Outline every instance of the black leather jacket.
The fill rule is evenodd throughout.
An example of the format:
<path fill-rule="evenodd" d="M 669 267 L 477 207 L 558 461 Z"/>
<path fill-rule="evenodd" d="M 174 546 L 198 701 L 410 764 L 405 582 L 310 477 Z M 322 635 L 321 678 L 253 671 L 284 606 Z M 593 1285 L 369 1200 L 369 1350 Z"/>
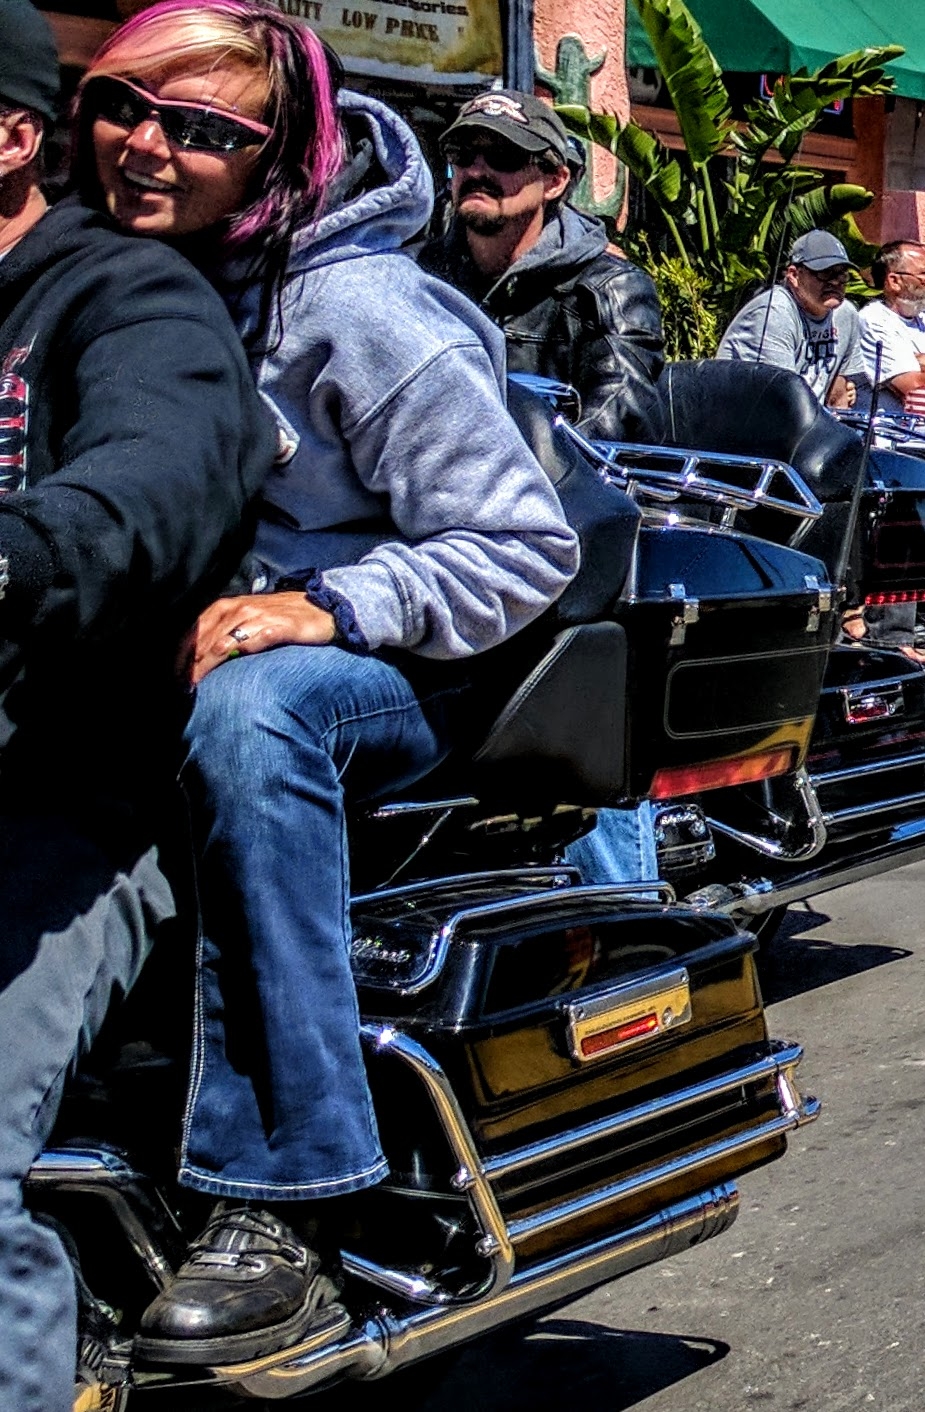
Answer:
<path fill-rule="evenodd" d="M 506 333 L 509 371 L 532 372 L 574 384 L 582 398 L 581 430 L 598 439 L 660 441 L 664 422 L 661 401 L 654 386 L 663 365 L 663 345 L 659 307 L 653 282 L 639 267 L 606 251 L 606 238 L 601 223 L 566 206 L 545 227 L 539 242 L 496 280 L 483 276 L 470 257 L 464 231 L 456 227 L 424 246 L 418 259 L 424 268 L 466 292 Z"/>

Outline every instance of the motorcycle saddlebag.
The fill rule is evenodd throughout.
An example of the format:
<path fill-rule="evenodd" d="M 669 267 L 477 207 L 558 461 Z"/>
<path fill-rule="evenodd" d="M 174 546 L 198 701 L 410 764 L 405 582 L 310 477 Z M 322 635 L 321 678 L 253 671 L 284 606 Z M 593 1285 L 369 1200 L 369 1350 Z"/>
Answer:
<path fill-rule="evenodd" d="M 628 774 L 632 796 L 675 797 L 786 773 L 802 763 L 808 745 L 826 661 L 836 624 L 834 597 L 821 562 L 799 552 L 729 530 L 667 523 L 646 525 L 641 531 L 632 587 L 615 612 L 626 632 L 629 648 Z"/>
<path fill-rule="evenodd" d="M 510 885 L 482 880 L 402 888 L 354 906 L 353 962 L 364 1020 L 415 1039 L 447 1077 L 519 1251 L 530 1258 L 586 1240 L 615 1225 L 614 1202 L 589 1210 L 583 1196 L 604 1189 L 619 1190 L 618 1222 L 635 1220 L 780 1155 L 785 1149 L 774 1067 L 753 960 L 754 939 L 722 916 L 673 905 L 628 900 L 621 890 L 562 886 L 512 896 Z M 452 1195 L 453 1166 L 432 1105 L 411 1075 L 373 1061 L 369 1067 L 377 1116 L 391 1174 L 379 1196 L 416 1194 L 432 1203 Z"/>

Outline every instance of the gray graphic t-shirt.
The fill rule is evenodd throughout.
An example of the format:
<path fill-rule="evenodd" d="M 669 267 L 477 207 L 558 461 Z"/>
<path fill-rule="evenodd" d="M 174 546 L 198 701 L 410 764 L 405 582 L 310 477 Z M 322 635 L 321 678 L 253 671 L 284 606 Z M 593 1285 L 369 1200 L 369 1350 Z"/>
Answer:
<path fill-rule="evenodd" d="M 846 301 L 820 319 L 812 318 L 802 310 L 785 286 L 776 285 L 769 291 L 764 291 L 748 302 L 732 321 L 722 339 L 716 357 L 766 363 L 787 368 L 799 374 L 822 403 L 836 375 L 851 377 L 864 374 L 864 365 L 860 345 L 858 315 L 853 305 Z"/>

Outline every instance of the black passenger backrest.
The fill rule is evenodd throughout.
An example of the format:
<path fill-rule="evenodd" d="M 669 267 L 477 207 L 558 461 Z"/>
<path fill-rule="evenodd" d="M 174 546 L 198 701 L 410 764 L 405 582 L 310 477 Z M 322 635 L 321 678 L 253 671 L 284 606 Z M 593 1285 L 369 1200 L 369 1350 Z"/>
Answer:
<path fill-rule="evenodd" d="M 858 436 L 827 413 L 799 375 L 775 366 L 732 360 L 703 360 L 668 364 L 659 383 L 667 402 L 670 444 L 697 449 L 773 457 L 793 465 L 823 503 L 851 499 L 861 452 Z"/>
<path fill-rule="evenodd" d="M 599 473 L 556 425 L 546 403 L 522 386 L 510 380 L 508 384 L 508 408 L 528 445 L 555 486 L 568 521 L 578 535 L 581 548 L 581 566 L 576 577 L 552 610 L 557 624 L 564 627 L 596 621 L 606 615 L 620 595 L 629 569 L 640 516 L 635 503 L 616 487 L 606 484 Z"/>
<path fill-rule="evenodd" d="M 732 360 L 706 360 L 668 364 L 659 383 L 667 406 L 670 445 L 694 449 L 781 459 L 794 467 L 825 507 L 825 513 L 800 543 L 800 549 L 821 559 L 834 576 L 848 527 L 850 502 L 861 464 L 862 446 L 860 438 L 825 410 L 799 375 L 778 367 Z M 848 592 L 854 596 L 858 571 L 855 543 L 847 566 Z"/>

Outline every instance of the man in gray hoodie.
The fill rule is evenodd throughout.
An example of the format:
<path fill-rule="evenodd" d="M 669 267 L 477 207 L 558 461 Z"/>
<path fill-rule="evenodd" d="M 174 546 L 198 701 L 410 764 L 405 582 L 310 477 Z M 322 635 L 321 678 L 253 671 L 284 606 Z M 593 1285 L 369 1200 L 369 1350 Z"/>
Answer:
<path fill-rule="evenodd" d="M 660 404 L 654 386 L 664 361 L 661 322 L 655 287 L 645 272 L 609 251 L 603 224 L 567 205 L 571 155 L 566 131 L 552 107 L 530 94 L 507 90 L 483 93 L 466 103 L 440 142 L 452 172 L 450 192 L 455 217 L 447 234 L 426 244 L 420 255 L 421 266 L 465 291 L 505 332 L 510 371 L 537 373 L 570 383 L 578 389 L 583 407 L 581 430 L 597 439 L 658 440 L 662 424 Z"/>

